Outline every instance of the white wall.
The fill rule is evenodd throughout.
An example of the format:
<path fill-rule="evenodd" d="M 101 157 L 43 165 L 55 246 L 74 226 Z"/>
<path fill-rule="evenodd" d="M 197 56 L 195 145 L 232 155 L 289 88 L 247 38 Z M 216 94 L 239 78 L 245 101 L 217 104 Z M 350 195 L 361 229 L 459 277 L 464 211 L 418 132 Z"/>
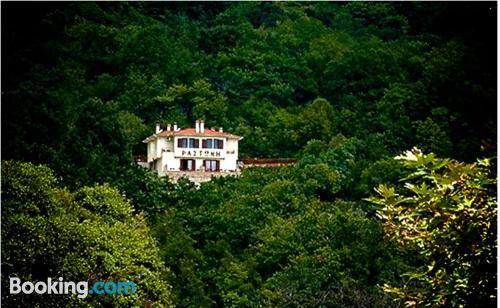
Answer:
<path fill-rule="evenodd" d="M 238 140 L 234 139 L 226 139 L 226 146 L 227 144 L 224 154 L 225 154 L 225 158 L 221 163 L 221 167 L 220 165 L 221 170 L 235 170 L 237 169 L 238 149 Z M 226 153 L 228 152 L 232 154 L 230 154 Z"/>
<path fill-rule="evenodd" d="M 203 161 L 206 159 L 215 159 L 220 160 L 220 171 L 232 170 L 231 171 L 237 170 L 238 148 L 238 140 L 224 138 L 224 149 L 205 149 L 201 148 L 203 138 L 196 138 L 199 139 L 200 148 L 195 149 L 183 148 L 177 148 L 177 139 L 181 137 L 175 137 L 170 139 L 169 141 L 167 137 L 159 137 L 148 143 L 148 162 L 150 162 L 157 158 L 156 168 L 155 169 L 159 174 L 163 175 L 168 171 L 178 171 L 180 166 L 180 158 L 195 159 L 196 163 L 196 169 L 199 170 L 203 165 Z M 191 154 L 187 154 L 189 150 Z"/>
<path fill-rule="evenodd" d="M 172 168 L 174 168 L 174 170 L 178 170 L 180 165 L 179 160 L 174 158 L 174 154 L 172 150 L 171 152 L 163 152 L 162 158 L 163 158 L 162 172 L 163 171 L 171 171 Z"/>
<path fill-rule="evenodd" d="M 164 138 L 160 137 L 156 139 L 156 157 L 162 157 L 163 148 L 164 149 L 166 149 L 167 141 L 166 143 L 166 138 Z"/>
<path fill-rule="evenodd" d="M 155 151 L 155 141 L 153 140 L 148 143 L 147 158 L 147 162 L 150 162 L 154 160 L 156 152 Z"/>

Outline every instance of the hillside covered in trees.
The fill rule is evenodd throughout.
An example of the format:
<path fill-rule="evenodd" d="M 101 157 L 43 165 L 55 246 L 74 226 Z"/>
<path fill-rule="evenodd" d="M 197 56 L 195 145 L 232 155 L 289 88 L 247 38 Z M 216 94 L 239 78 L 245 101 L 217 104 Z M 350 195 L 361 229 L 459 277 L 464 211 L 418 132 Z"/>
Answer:
<path fill-rule="evenodd" d="M 189 307 L 321 307 L 490 306 L 496 303 L 496 187 L 497 3 L 361 2 L 136 2 L 26 3 L 2 2 L 2 299 L 6 304 L 28 306 L 94 306 L 147 305 Z M 186 127 L 201 117 L 208 124 L 245 137 L 240 143 L 241 158 L 296 158 L 296 166 L 245 169 L 239 177 L 218 178 L 197 187 L 185 180 L 175 184 L 137 166 L 131 158 L 147 151 L 142 140 L 153 132 L 156 119 Z M 9 295 L 9 276 L 35 281 L 60 276 L 76 281 L 92 278 L 136 280 L 139 292 L 132 297 L 90 296 L 83 300 L 71 296 Z"/>

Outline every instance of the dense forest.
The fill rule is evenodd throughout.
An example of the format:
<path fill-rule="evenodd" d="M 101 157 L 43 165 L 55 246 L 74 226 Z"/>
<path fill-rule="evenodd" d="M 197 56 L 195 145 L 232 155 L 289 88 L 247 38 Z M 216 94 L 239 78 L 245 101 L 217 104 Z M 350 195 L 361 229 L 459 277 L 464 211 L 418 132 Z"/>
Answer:
<path fill-rule="evenodd" d="M 2 164 L 1 171 L 2 225 L 2 301 L 6 306 L 69 307 L 167 306 L 196 307 L 400 307 L 408 306 L 489 307 L 496 305 L 496 195 L 497 6 L 496 2 L 120 2 L 24 3 L 2 2 Z M 216 178 L 198 187 L 184 179 L 175 184 L 134 164 L 133 157 L 147 152 L 142 140 L 153 132 L 156 120 L 188 127 L 197 119 L 244 137 L 240 144 L 240 158 L 296 158 L 295 166 L 244 169 L 239 177 Z M 68 280 L 127 279 L 138 283 L 138 292 L 132 296 L 89 296 L 83 300 L 74 296 L 9 294 L 9 276 L 35 281 L 61 276 Z"/>

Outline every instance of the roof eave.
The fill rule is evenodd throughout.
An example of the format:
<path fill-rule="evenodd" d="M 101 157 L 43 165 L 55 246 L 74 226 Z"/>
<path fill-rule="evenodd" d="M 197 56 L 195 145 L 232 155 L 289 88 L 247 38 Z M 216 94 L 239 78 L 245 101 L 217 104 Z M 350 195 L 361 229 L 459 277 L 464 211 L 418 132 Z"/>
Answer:
<path fill-rule="evenodd" d="M 241 140 L 244 138 L 241 136 L 229 134 L 220 136 L 216 135 L 195 134 L 175 134 L 175 132 L 173 132 L 169 134 L 161 134 L 163 133 L 154 134 L 146 138 L 141 142 L 145 143 L 148 143 L 153 140 L 160 137 L 204 137 L 211 138 L 209 137 L 215 138 L 219 137 L 220 138 L 224 138 Z"/>

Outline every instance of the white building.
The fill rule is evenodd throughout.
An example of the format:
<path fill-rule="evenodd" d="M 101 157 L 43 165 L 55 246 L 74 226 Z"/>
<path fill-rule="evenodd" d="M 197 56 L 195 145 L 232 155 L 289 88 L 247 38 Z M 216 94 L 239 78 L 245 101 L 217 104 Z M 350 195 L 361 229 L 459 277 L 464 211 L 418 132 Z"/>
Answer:
<path fill-rule="evenodd" d="M 190 128 L 180 129 L 176 124 L 172 125 L 168 124 L 164 131 L 157 122 L 155 134 L 146 138 L 143 142 L 147 144 L 147 162 L 150 170 L 155 170 L 162 176 L 166 175 L 175 181 L 184 176 L 197 183 L 209 180 L 213 176 L 235 174 L 239 174 L 238 162 L 238 143 L 243 137 L 224 132 L 221 126 L 218 130 L 205 128 L 203 119 L 195 122 L 195 128 Z"/>

